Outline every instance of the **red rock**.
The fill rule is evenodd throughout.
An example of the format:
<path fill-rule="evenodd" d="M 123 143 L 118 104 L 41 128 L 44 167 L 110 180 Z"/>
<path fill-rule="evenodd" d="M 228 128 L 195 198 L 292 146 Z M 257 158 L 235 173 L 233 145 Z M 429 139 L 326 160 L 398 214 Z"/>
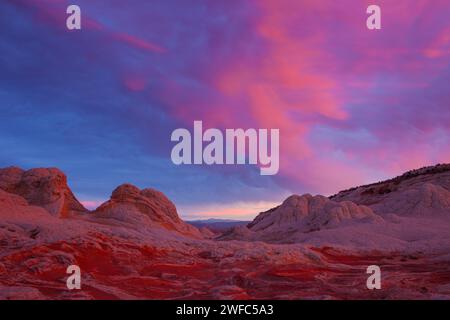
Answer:
<path fill-rule="evenodd" d="M 307 194 L 301 196 L 297 195 L 293 195 L 289 197 L 278 207 L 262 213 L 255 218 L 253 222 L 249 224 L 249 228 L 253 231 L 286 227 L 306 227 L 313 230 L 335 226 L 345 220 L 360 220 L 368 218 L 374 220 L 381 219 L 373 213 L 371 209 L 365 206 L 359 206 L 351 202 L 338 202 L 332 201 L 323 196 L 312 196 Z"/>
<path fill-rule="evenodd" d="M 249 228 L 241 226 L 237 232 L 244 240 L 253 239 L 259 241 L 216 241 L 202 238 L 194 227 L 189 227 L 179 218 L 174 204 L 161 193 L 151 189 L 141 190 L 131 185 L 122 185 L 113 192 L 111 198 L 94 213 L 75 218 L 59 219 L 40 207 L 30 205 L 28 200 L 50 191 L 65 189 L 54 176 L 49 182 L 44 177 L 53 176 L 48 173 L 39 174 L 39 170 L 28 178 L 22 169 L 10 168 L 0 172 L 0 299 L 207 299 L 448 299 L 450 295 L 450 223 L 432 210 L 445 209 L 446 189 L 443 183 L 436 188 L 425 181 L 403 189 L 430 195 L 419 200 L 426 205 L 427 219 L 405 216 L 390 220 L 388 215 L 381 219 L 369 208 L 350 202 L 336 202 L 321 196 L 291 196 L 281 205 L 258 216 Z M 68 291 L 65 283 L 67 266 L 73 264 L 80 266 L 82 273 L 82 290 Z M 383 272 L 382 290 L 366 290 L 367 265 L 378 264 Z M 286 239 L 294 243 L 270 243 L 274 239 Z M 440 206 L 430 205 L 436 200 Z M 269 230 L 268 237 L 260 237 Z M 27 195 L 26 199 L 16 193 Z"/>
<path fill-rule="evenodd" d="M 186 223 L 179 218 L 175 205 L 162 193 L 153 189 L 140 189 L 130 184 L 123 184 L 113 191 L 110 199 L 95 210 L 94 214 L 96 217 L 113 219 L 137 226 L 154 227 L 161 227 L 170 230 L 176 231 L 182 234 L 199 238 L 203 238 L 202 233 L 196 228 Z"/>
<path fill-rule="evenodd" d="M 9 167 L 11 168 L 0 169 L 0 188 L 7 192 L 15 194 L 20 196 L 27 200 L 29 204 L 45 208 L 50 214 L 60 217 L 68 217 L 74 214 L 86 213 L 87 211 L 76 198 L 70 189 L 67 183 L 67 177 L 63 172 L 55 168 L 43 168 L 33 169 L 26 171 L 16 167 Z"/>
<path fill-rule="evenodd" d="M 392 179 L 342 191 L 330 198 L 335 201 L 350 201 L 360 204 L 369 206 L 373 209 L 375 213 L 382 215 L 391 214 L 396 214 L 401 216 L 424 217 L 434 217 L 450 218 L 450 164 L 442 164 L 410 171 L 402 175 Z"/>

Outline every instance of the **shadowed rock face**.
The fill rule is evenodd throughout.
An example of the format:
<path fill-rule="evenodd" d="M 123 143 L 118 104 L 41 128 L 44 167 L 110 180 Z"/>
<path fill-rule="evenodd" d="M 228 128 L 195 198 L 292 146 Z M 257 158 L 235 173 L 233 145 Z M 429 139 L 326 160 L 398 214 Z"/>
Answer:
<path fill-rule="evenodd" d="M 0 188 L 7 192 L 18 195 L 27 200 L 29 204 L 45 208 L 50 214 L 60 217 L 67 217 L 74 214 L 86 213 L 87 211 L 83 206 L 76 198 L 70 189 L 67 184 L 67 177 L 63 172 L 55 168 L 39 168 L 26 171 L 16 167 L 9 167 L 11 168 L 0 169 Z"/>
<path fill-rule="evenodd" d="M 162 193 L 156 190 L 150 188 L 141 190 L 130 184 L 123 184 L 115 189 L 112 193 L 110 200 L 106 202 L 94 211 L 94 216 L 101 218 L 113 219 L 118 221 L 132 224 L 137 226 L 148 227 L 156 226 L 179 232 L 183 234 L 201 238 L 202 236 L 198 229 L 186 223 L 179 218 L 175 205 Z"/>

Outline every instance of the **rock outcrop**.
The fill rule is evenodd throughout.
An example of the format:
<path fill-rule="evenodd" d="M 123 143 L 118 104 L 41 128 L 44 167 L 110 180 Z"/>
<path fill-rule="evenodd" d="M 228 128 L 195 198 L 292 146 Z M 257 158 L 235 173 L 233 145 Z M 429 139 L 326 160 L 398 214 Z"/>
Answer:
<path fill-rule="evenodd" d="M 220 239 L 265 240 L 279 242 L 288 242 L 292 240 L 293 236 L 300 233 L 304 234 L 318 231 L 363 223 L 374 224 L 382 222 L 383 218 L 375 214 L 369 207 L 356 204 L 350 201 L 338 202 L 333 201 L 323 196 L 306 194 L 304 195 L 293 195 L 287 198 L 280 206 L 261 213 L 246 227 L 240 226 L 224 234 Z"/>
<path fill-rule="evenodd" d="M 398 177 L 388 180 L 343 191 L 342 191 L 330 198 L 335 201 L 350 201 L 371 207 L 378 215 L 396 214 L 401 216 L 422 217 L 445 217 L 450 218 L 450 165 L 436 165 L 438 166 L 428 167 L 410 171 Z"/>
<path fill-rule="evenodd" d="M 359 205 L 349 201 L 341 202 L 332 201 L 321 195 L 313 196 L 309 194 L 301 195 L 293 195 L 289 197 L 277 208 L 259 214 L 248 226 L 251 231 L 258 231 L 280 229 L 294 229 L 308 232 L 320 230 L 324 228 L 332 228 L 346 222 L 374 222 L 383 220 L 378 216 L 368 207 Z"/>
<path fill-rule="evenodd" d="M 83 206 L 76 198 L 68 186 L 66 175 L 58 169 L 54 168 L 39 168 L 26 171 L 16 167 L 10 167 L 8 168 L 0 169 L 0 189 L 13 194 L 21 196 L 31 205 L 42 207 L 48 211 L 51 215 L 61 217 L 68 217 L 72 215 L 86 213 L 87 211 Z"/>
<path fill-rule="evenodd" d="M 161 193 L 152 189 L 140 189 L 127 183 L 114 190 L 110 199 L 95 211 L 62 219 L 40 206 L 30 205 L 31 201 L 45 206 L 68 198 L 63 178 L 44 169 L 30 170 L 31 174 L 17 168 L 0 170 L 0 299 L 325 299 L 449 299 L 450 222 L 446 215 L 448 192 L 442 172 L 428 175 L 425 181 L 423 176 L 414 176 L 423 182 L 405 185 L 406 180 L 399 183 L 401 189 L 380 195 L 378 191 L 363 196 L 364 201 L 374 201 L 372 207 L 399 212 L 414 210 L 416 216 L 388 214 L 382 217 L 366 206 L 347 201 L 334 201 L 322 196 L 294 195 L 288 198 L 279 206 L 260 214 L 251 224 L 240 226 L 222 236 L 220 240 L 247 240 L 243 241 L 214 241 L 208 229 L 200 230 L 185 223 L 179 218 L 174 204 Z M 366 266 L 374 264 L 389 272 L 389 281 L 380 292 L 366 289 Z M 66 290 L 67 266 L 78 265 L 83 273 L 83 290 Z M 49 196 L 54 190 L 61 197 L 56 200 Z"/>
<path fill-rule="evenodd" d="M 179 218 L 175 205 L 162 193 L 156 190 L 150 188 L 141 190 L 135 186 L 128 184 L 123 184 L 115 189 L 112 193 L 111 198 L 94 211 L 93 215 L 98 218 L 113 219 L 122 222 L 129 223 L 136 226 L 151 227 L 161 227 L 170 230 L 176 231 L 182 234 L 202 238 L 202 233 L 196 228 L 186 223 Z"/>
<path fill-rule="evenodd" d="M 81 217 L 93 222 L 100 219 L 107 220 L 118 225 L 125 225 L 146 230 L 153 228 L 174 231 L 186 236 L 197 238 L 212 237 L 212 235 L 202 232 L 195 227 L 186 223 L 179 218 L 175 205 L 162 193 L 150 188 L 141 190 L 129 184 L 121 185 L 112 192 L 111 199 L 103 204 L 93 212 L 89 212 L 76 198 L 68 186 L 66 175 L 57 168 L 39 168 L 26 171 L 16 167 L 0 169 L 0 212 L 22 214 L 27 212 L 34 213 L 39 207 L 46 210 L 37 210 L 41 213 L 48 212 L 52 217 L 65 218 Z"/>

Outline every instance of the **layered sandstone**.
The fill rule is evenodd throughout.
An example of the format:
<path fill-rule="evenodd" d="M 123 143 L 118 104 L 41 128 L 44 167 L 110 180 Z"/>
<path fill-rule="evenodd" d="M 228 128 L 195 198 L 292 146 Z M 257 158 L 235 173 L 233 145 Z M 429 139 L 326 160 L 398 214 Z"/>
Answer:
<path fill-rule="evenodd" d="M 31 205 L 42 207 L 48 211 L 51 215 L 59 217 L 67 217 L 78 214 L 86 213 L 87 211 L 83 206 L 76 198 L 67 184 L 67 177 L 63 172 L 55 168 L 38 168 L 25 171 L 25 170 L 15 167 L 0 169 L 0 189 L 13 194 L 21 196 Z"/>
<path fill-rule="evenodd" d="M 450 218 L 450 165 L 444 164 L 410 171 L 402 175 L 392 179 L 343 191 L 342 191 L 330 198 L 335 201 L 350 201 L 371 207 L 376 213 L 381 215 L 394 214 L 411 217 L 425 217 Z"/>
<path fill-rule="evenodd" d="M 242 226 L 235 228 L 218 239 L 224 240 L 229 239 L 252 240 L 258 240 L 274 242 L 295 242 L 299 235 L 325 230 L 334 229 L 363 224 L 378 224 L 384 221 L 381 217 L 377 215 L 368 206 L 358 205 L 349 201 L 339 202 L 333 201 L 321 195 L 313 196 L 309 194 L 303 195 L 293 195 L 289 197 L 279 206 L 261 213 L 250 223 L 246 227 Z"/>
<path fill-rule="evenodd" d="M 179 218 L 175 205 L 162 193 L 156 190 L 148 188 L 142 190 L 130 184 L 123 184 L 115 189 L 112 193 L 111 198 L 94 211 L 93 215 L 98 218 L 112 219 L 118 221 L 134 225 L 148 228 L 155 227 L 161 227 L 169 230 L 176 231 L 182 234 L 202 238 L 202 233 L 196 228 L 186 223 Z"/>

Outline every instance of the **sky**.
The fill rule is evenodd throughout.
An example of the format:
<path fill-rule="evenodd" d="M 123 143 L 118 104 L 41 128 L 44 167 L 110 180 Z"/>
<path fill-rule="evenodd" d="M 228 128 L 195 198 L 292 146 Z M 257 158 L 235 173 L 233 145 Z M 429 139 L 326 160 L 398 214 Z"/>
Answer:
<path fill-rule="evenodd" d="M 175 203 L 181 216 L 186 219 L 219 218 L 251 219 L 260 212 L 279 204 L 289 195 L 306 193 L 330 195 L 347 188 L 389 178 L 411 169 L 450 161 L 450 2 L 446 0 L 322 0 L 257 0 L 252 1 L 192 0 L 149 1 L 145 0 L 1 0 L 0 8 L 0 167 L 17 166 L 27 169 L 37 167 L 58 167 L 68 175 L 69 184 L 80 201 L 92 209 L 107 199 L 115 187 L 125 182 L 161 190 Z M 194 120 L 202 120 L 204 128 L 276 128 L 280 130 L 280 170 L 276 176 L 260 176 L 258 166 L 174 165 L 171 160 L 171 133 L 178 128 L 192 129 Z M 82 30 L 66 30 L 66 8 L 70 4 L 81 6 Z M 366 8 L 371 4 L 379 5 L 382 13 L 382 30 L 368 30 Z"/>

